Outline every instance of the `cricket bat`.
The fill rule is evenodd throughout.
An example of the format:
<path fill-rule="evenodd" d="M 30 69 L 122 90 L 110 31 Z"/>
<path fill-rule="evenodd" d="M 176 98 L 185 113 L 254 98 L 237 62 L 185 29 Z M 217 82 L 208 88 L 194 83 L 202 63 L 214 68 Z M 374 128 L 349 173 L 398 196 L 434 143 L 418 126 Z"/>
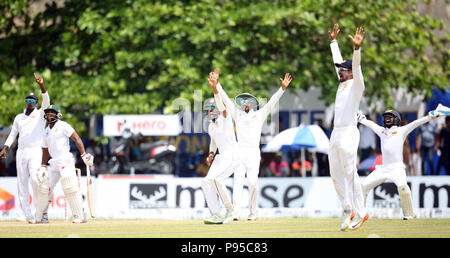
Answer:
<path fill-rule="evenodd" d="M 86 166 L 86 170 L 87 188 L 87 195 L 88 205 L 91 217 L 94 218 L 96 217 L 95 209 L 94 205 L 93 192 L 93 188 L 92 181 L 90 173 L 90 168 L 87 164 Z"/>

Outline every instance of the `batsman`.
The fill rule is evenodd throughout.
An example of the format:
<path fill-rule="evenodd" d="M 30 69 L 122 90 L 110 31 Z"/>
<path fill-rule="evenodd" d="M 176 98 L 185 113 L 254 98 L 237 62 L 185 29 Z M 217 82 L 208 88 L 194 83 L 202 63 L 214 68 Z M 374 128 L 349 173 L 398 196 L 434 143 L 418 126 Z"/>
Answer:
<path fill-rule="evenodd" d="M 94 158 L 91 154 L 85 152 L 85 149 L 80 137 L 71 125 L 61 120 L 62 115 L 60 109 L 57 105 L 51 105 L 44 110 L 45 114 L 44 117 L 47 123 L 44 133 L 42 148 L 42 164 L 38 174 L 39 187 L 38 190 L 36 209 L 36 223 L 42 222 L 42 218 L 49 205 L 49 199 L 58 181 L 61 179 L 61 185 L 67 202 L 72 210 L 72 223 L 82 223 L 86 222 L 83 207 L 83 201 L 75 169 L 75 161 L 70 149 L 69 139 L 73 140 L 81 154 L 81 157 L 86 166 L 92 167 Z M 49 163 L 49 167 L 47 169 L 47 163 Z"/>

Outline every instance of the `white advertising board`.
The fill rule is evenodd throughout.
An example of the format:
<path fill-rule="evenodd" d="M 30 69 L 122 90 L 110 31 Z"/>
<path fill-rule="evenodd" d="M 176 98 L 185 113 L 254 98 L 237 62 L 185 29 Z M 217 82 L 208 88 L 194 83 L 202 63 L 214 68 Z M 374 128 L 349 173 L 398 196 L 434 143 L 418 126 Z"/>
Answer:
<path fill-rule="evenodd" d="M 102 218 L 137 218 L 160 219 L 197 219 L 207 217 L 209 213 L 201 187 L 201 178 L 180 178 L 171 176 L 153 175 L 137 175 L 133 176 L 109 175 L 103 175 L 94 180 L 94 194 L 97 217 Z M 259 195 L 258 200 L 261 217 L 327 217 L 340 216 L 342 211 L 330 177 L 315 178 L 259 178 Z M 424 177 L 409 177 L 408 182 L 412 192 L 413 206 L 418 217 L 441 217 L 450 218 L 450 176 L 426 176 Z M 367 208 L 372 217 L 387 217 L 397 218 L 401 217 L 401 206 L 396 186 L 392 183 L 387 182 L 377 187 L 367 195 Z M 17 194 L 16 178 L 0 178 L 0 219 L 11 219 L 20 212 Z M 59 184 L 55 190 L 48 216 L 60 219 L 64 217 L 64 197 Z M 232 177 L 225 182 L 230 195 L 232 194 Z M 245 186 L 242 206 L 246 206 L 248 195 L 247 187 Z M 82 195 L 86 196 L 85 179 L 83 176 L 82 181 Z M 243 207 L 241 216 L 245 217 L 248 213 L 248 209 Z M 14 199 L 14 208 L 6 203 L 11 204 L 11 195 Z"/>

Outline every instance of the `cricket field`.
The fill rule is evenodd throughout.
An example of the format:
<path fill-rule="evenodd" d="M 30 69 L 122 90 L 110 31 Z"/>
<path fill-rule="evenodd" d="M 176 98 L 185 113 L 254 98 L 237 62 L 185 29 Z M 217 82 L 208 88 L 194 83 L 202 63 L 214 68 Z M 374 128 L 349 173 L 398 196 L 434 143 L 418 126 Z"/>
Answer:
<path fill-rule="evenodd" d="M 450 219 L 417 219 L 405 221 L 400 219 L 383 219 L 377 218 L 369 219 L 359 230 L 343 232 L 339 230 L 340 218 L 280 218 L 278 219 L 261 219 L 254 221 L 241 220 L 222 225 L 205 225 L 202 220 L 118 220 L 95 219 L 83 224 L 73 224 L 69 222 L 55 220 L 47 224 L 28 224 L 24 222 L 8 221 L 0 221 L 0 238 L 450 238 Z"/>

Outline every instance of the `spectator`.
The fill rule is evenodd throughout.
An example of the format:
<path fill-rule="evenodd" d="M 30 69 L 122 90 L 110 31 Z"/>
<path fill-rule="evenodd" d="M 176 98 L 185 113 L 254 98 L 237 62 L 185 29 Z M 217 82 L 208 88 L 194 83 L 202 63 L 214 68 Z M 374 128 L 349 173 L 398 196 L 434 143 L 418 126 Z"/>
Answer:
<path fill-rule="evenodd" d="M 272 176 L 281 177 L 286 177 L 290 175 L 290 173 L 289 164 L 285 161 L 282 159 L 282 155 L 281 153 L 277 153 L 273 161 L 271 163 L 270 161 L 269 167 L 272 173 Z"/>
<path fill-rule="evenodd" d="M 201 156 L 200 161 L 201 162 L 197 165 L 196 172 L 196 176 L 199 177 L 204 177 L 208 174 L 209 168 L 209 167 L 206 162 L 206 159 L 208 156 L 207 152 L 205 155 L 205 153 Z"/>
<path fill-rule="evenodd" d="M 417 128 L 416 141 L 416 150 L 420 152 L 421 159 L 421 163 L 422 175 L 426 175 L 426 163 L 428 162 L 430 170 L 430 175 L 435 175 L 434 162 L 434 156 L 433 158 L 435 144 L 437 125 L 432 120 L 431 122 L 424 124 Z"/>
<path fill-rule="evenodd" d="M 292 163 L 292 176 L 302 176 L 302 166 L 303 160 L 302 162 L 301 154 L 299 154 L 298 157 L 298 159 Z M 310 161 L 306 160 L 305 163 L 305 168 L 307 178 L 312 176 L 312 164 Z"/>
<path fill-rule="evenodd" d="M 360 137 L 359 148 L 361 152 L 360 159 L 360 161 L 364 161 L 366 159 L 371 156 L 372 152 L 376 149 L 376 140 L 375 133 L 369 128 L 364 125 L 360 124 L 359 125 Z M 366 116 L 367 119 L 371 120 L 370 116 L 368 113 Z"/>
<path fill-rule="evenodd" d="M 328 155 L 323 153 L 317 152 L 316 153 L 317 162 L 318 170 L 318 176 L 330 176 L 329 171 L 329 166 Z M 317 120 L 317 125 L 322 129 L 329 139 L 329 130 L 324 126 L 322 118 Z"/>
<path fill-rule="evenodd" d="M 441 153 L 439 160 L 437 169 L 437 173 L 438 175 L 442 165 L 444 165 L 445 171 L 446 171 L 446 175 L 450 175 L 450 116 L 445 117 L 445 127 L 442 128 L 439 134 L 435 150 L 440 149 Z"/>

